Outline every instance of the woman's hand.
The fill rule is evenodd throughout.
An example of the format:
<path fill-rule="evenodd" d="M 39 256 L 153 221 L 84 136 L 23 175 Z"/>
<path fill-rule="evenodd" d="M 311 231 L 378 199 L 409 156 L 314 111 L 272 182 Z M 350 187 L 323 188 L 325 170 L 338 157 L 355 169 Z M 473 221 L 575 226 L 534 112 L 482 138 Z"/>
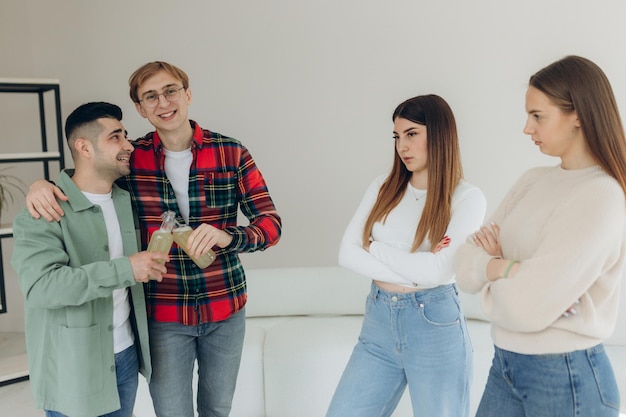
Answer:
<path fill-rule="evenodd" d="M 577 301 L 562 315 L 565 318 L 567 318 L 571 316 L 576 315 L 577 313 L 575 306 L 579 304 L 579 300 L 575 300 Z"/>
<path fill-rule="evenodd" d="M 499 228 L 496 224 L 492 223 L 491 228 L 484 226 L 479 229 L 473 236 L 473 240 L 475 244 L 479 247 L 483 248 L 490 256 L 497 257 L 502 257 L 502 251 L 499 240 Z"/>
<path fill-rule="evenodd" d="M 440 242 L 437 245 L 431 252 L 434 253 L 436 253 L 449 246 L 449 245 L 451 241 L 450 237 L 446 236 L 444 236 Z"/>

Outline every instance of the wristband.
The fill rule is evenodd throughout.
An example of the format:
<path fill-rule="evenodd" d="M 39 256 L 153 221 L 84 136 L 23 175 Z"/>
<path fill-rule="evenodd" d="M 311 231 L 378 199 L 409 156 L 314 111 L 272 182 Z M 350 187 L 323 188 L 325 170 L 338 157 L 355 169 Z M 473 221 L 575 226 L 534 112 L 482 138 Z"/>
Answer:
<path fill-rule="evenodd" d="M 506 267 L 503 274 L 503 278 L 507 278 L 510 271 L 512 267 L 518 261 L 514 260 L 511 260 Z"/>

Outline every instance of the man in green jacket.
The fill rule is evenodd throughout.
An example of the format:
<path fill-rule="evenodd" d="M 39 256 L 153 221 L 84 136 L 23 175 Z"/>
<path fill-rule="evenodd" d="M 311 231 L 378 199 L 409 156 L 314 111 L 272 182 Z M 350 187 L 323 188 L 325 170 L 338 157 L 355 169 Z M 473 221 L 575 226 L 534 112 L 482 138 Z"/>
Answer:
<path fill-rule="evenodd" d="M 31 383 L 37 407 L 45 409 L 47 416 L 100 416 L 131 417 L 137 389 L 139 371 L 149 380 L 151 372 L 147 329 L 146 308 L 142 283 L 152 279 L 160 280 L 166 269 L 163 264 L 169 257 L 163 253 L 139 252 L 129 193 L 114 185 L 115 180 L 130 173 L 129 160 L 134 147 L 127 140 L 120 107 L 107 103 L 98 102 L 81 105 L 67 118 L 65 130 L 75 169 L 62 171 L 58 184 L 71 199 L 61 203 L 66 215 L 58 222 L 35 219 L 24 209 L 13 223 L 14 247 L 12 261 L 25 297 L 27 348 Z"/>

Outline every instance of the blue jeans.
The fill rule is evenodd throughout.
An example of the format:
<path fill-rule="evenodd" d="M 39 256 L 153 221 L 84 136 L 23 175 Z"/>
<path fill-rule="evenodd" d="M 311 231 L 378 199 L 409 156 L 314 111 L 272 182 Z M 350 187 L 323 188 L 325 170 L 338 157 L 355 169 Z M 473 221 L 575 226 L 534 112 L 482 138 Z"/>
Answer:
<path fill-rule="evenodd" d="M 136 396 L 138 384 L 138 361 L 136 347 L 133 345 L 115 355 L 115 360 L 117 384 L 120 400 L 121 408 L 113 412 L 106 414 L 100 417 L 132 417 Z M 55 411 L 50 411 L 46 410 L 46 417 L 67 417 L 63 414 Z"/>
<path fill-rule="evenodd" d="M 192 384 L 194 364 L 198 360 L 198 376 L 197 405 L 199 417 L 227 417 L 230 412 L 242 353 L 245 330 L 245 309 L 223 321 L 201 324 L 197 326 L 189 326 L 178 323 L 149 321 L 149 331 L 153 373 L 149 386 L 157 417 L 194 417 L 194 412 Z"/>
<path fill-rule="evenodd" d="M 527 355 L 515 353 L 496 348 L 486 387 L 477 412 L 477 417 L 531 417 L 571 417 L 576 416 L 617 417 L 619 413 L 619 392 L 610 362 L 605 352 L 604 346 L 600 344 L 590 349 L 558 354 L 536 355 Z"/>
<path fill-rule="evenodd" d="M 360 337 L 339 383 L 327 413 L 327 417 L 378 417 L 392 415 L 407 385 L 411 398 L 414 416 L 460 417 L 469 415 L 469 392 L 472 375 L 472 349 L 455 285 L 447 285 L 423 291 L 406 294 L 385 292 L 373 283 L 371 291 L 366 302 L 366 310 Z"/>

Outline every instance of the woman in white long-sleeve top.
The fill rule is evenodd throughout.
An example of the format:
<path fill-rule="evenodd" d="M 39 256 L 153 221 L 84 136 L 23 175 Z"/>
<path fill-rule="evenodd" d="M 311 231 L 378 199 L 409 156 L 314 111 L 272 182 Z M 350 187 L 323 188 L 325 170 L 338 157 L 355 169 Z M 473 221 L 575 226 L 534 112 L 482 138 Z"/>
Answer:
<path fill-rule="evenodd" d="M 469 414 L 469 390 L 472 374 L 472 351 L 455 284 L 453 261 L 457 249 L 482 223 L 486 208 L 485 197 L 481 191 L 463 180 L 456 126 L 452 111 L 443 99 L 435 95 L 426 95 L 409 99 L 398 106 L 393 115 L 395 148 L 393 167 L 389 175 L 379 177 L 371 184 L 346 230 L 340 247 L 339 262 L 343 266 L 372 279 L 371 291 L 366 302 L 366 311 L 360 336 L 328 410 L 327 417 L 378 417 L 391 415 L 408 384 L 415 416 L 460 417 Z"/>
<path fill-rule="evenodd" d="M 625 261 L 626 191 L 626 147 L 623 127 L 609 81 L 598 66 L 583 57 L 568 56 L 544 68 L 531 77 L 526 95 L 527 122 L 524 130 L 544 154 L 560 158 L 560 165 L 530 169 L 519 179 L 494 213 L 489 225 L 480 229 L 458 252 L 456 270 L 460 288 L 473 293 L 481 291 L 483 307 L 491 320 L 495 354 L 488 381 L 477 413 L 479 417 L 495 416 L 522 417 L 618 416 L 619 394 L 612 368 L 601 342 L 612 333 L 616 323 L 620 282 Z"/>

